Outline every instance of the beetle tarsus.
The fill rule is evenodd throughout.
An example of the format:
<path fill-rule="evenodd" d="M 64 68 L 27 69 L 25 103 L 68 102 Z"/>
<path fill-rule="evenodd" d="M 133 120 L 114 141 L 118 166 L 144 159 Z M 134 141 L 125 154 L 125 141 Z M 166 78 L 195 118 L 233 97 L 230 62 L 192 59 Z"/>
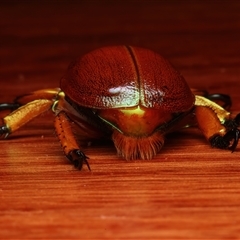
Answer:
<path fill-rule="evenodd" d="M 209 141 L 210 141 L 212 147 L 217 148 L 223 149 L 227 149 L 229 145 L 229 140 L 228 142 L 225 138 L 226 134 L 225 136 L 215 135 L 212 137 L 211 137 Z"/>
<path fill-rule="evenodd" d="M 224 125 L 228 128 L 232 129 L 237 128 L 240 126 L 240 112 L 239 115 L 238 113 L 234 119 L 231 119 L 225 122 Z"/>
<path fill-rule="evenodd" d="M 8 138 L 7 137 L 10 133 L 10 132 L 9 128 L 5 125 L 1 125 L 3 126 L 0 126 L 0 136 L 5 135 L 4 138 Z"/>
<path fill-rule="evenodd" d="M 213 136 L 210 140 L 211 145 L 214 147 L 224 149 L 228 149 L 234 152 L 238 144 L 240 136 L 240 132 L 239 128 L 240 124 L 240 113 L 236 115 L 237 116 L 233 119 L 231 119 L 225 122 L 224 124 L 228 130 L 224 136 L 217 135 Z"/>
<path fill-rule="evenodd" d="M 229 148 L 232 152 L 234 151 L 238 144 L 239 139 L 240 135 L 240 130 L 238 129 L 240 125 L 240 113 L 238 114 L 237 114 L 235 118 L 232 120 L 228 121 L 225 125 L 229 128 L 231 128 L 231 130 L 227 132 L 226 137 L 227 138 L 229 138 L 229 141 L 233 140 L 232 144 Z"/>
<path fill-rule="evenodd" d="M 232 134 L 233 143 L 232 144 L 229 148 L 233 153 L 236 148 L 238 144 L 240 134 L 240 130 L 238 129 L 233 129 L 231 134 Z"/>
<path fill-rule="evenodd" d="M 21 106 L 19 103 L 1 103 L 0 106 L 0 111 L 7 110 L 11 110 L 11 111 L 15 110 Z"/>
<path fill-rule="evenodd" d="M 89 170 L 90 171 L 91 171 L 90 166 L 87 160 L 88 158 L 82 151 L 78 149 L 75 149 L 71 151 L 70 152 L 67 156 L 67 157 L 74 165 L 77 169 L 81 170 L 83 166 L 83 164 L 86 164 Z"/>

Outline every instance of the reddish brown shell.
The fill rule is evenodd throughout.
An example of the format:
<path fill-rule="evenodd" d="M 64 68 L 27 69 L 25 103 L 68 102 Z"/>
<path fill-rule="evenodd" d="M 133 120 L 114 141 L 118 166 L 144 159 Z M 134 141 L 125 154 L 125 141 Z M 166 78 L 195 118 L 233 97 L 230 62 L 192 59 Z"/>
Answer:
<path fill-rule="evenodd" d="M 106 47 L 95 50 L 76 60 L 70 65 L 66 74 L 61 81 L 61 88 L 70 99 L 79 105 L 91 108 L 105 109 L 114 108 L 131 107 L 139 105 L 151 108 L 162 109 L 173 113 L 178 112 L 183 112 L 188 110 L 194 105 L 194 96 L 184 79 L 165 59 L 156 53 L 150 50 L 136 47 L 126 46 L 114 46 L 112 47 Z"/>

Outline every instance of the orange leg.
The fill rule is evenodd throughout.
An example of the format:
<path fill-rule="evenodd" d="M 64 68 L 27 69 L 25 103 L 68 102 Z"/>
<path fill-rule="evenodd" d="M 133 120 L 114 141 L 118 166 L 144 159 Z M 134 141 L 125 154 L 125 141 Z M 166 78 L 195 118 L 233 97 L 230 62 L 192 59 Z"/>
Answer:
<path fill-rule="evenodd" d="M 0 136 L 5 134 L 6 138 L 10 133 L 14 132 L 27 123 L 31 120 L 43 113 L 51 109 L 57 99 L 61 96 L 61 91 L 59 94 L 59 89 L 43 89 L 45 90 L 40 90 L 17 98 L 13 104 L 1 104 L 0 110 L 4 110 L 8 108 L 11 109 L 15 106 L 21 106 L 2 119 L 2 126 L 0 126 Z"/>
<path fill-rule="evenodd" d="M 31 92 L 32 93 L 27 94 L 17 97 L 14 101 L 14 103 L 17 103 L 23 105 L 34 100 L 39 99 L 46 99 L 54 101 L 58 99 L 60 91 L 60 89 L 58 88 L 55 88 L 51 89 L 43 89 Z"/>
<path fill-rule="evenodd" d="M 39 99 L 41 100 L 35 100 L 27 104 L 20 107 L 5 117 L 4 117 L 2 121 L 3 121 L 4 125 L 0 127 L 0 135 L 5 134 L 6 134 L 5 137 L 7 137 L 10 133 L 14 132 L 21 127 L 34 118 L 38 116 L 44 112 L 50 110 L 52 105 L 52 101 L 44 99 Z"/>
<path fill-rule="evenodd" d="M 217 104 L 221 106 L 225 109 L 230 109 L 230 108 L 232 104 L 230 96 L 225 94 L 218 93 L 210 94 L 205 90 L 198 89 L 192 88 L 191 88 L 191 90 L 195 96 L 196 95 L 201 96 L 212 101 L 217 103 Z"/>
<path fill-rule="evenodd" d="M 215 103 L 205 98 L 200 96 L 196 96 L 195 109 L 195 113 L 197 121 L 199 128 L 202 132 L 206 138 L 206 139 L 210 141 L 211 145 L 218 148 L 227 149 L 234 151 L 238 143 L 239 137 L 239 122 L 240 114 L 234 119 L 230 119 L 230 113 Z"/>
<path fill-rule="evenodd" d="M 92 126 L 86 121 L 81 118 L 82 114 L 77 112 L 71 105 L 65 101 L 63 92 L 59 91 L 59 89 L 43 89 L 17 98 L 13 104 L 0 104 L 0 110 L 4 110 L 8 109 L 14 111 L 2 119 L 2 126 L 0 123 L 0 136 L 5 134 L 5 137 L 14 132 L 34 118 L 38 116 L 46 111 L 51 110 L 56 114 L 55 126 L 57 134 L 63 147 L 65 155 L 73 162 L 76 167 L 81 168 L 84 162 L 90 170 L 87 158 L 81 150 L 79 150 L 79 146 L 72 131 L 71 122 L 67 116 L 66 112 L 71 115 L 72 119 L 76 120 L 78 128 L 78 132 L 83 139 L 90 137 L 91 138 L 98 138 L 102 135 L 101 131 L 98 131 L 96 126 Z M 17 105 L 18 109 L 13 110 Z"/>
<path fill-rule="evenodd" d="M 84 162 L 85 163 L 90 171 L 90 167 L 87 160 L 89 158 L 79 149 L 79 145 L 73 133 L 72 128 L 72 123 L 64 111 L 60 111 L 62 112 L 59 112 L 55 119 L 55 126 L 56 132 L 62 146 L 64 152 L 67 157 L 77 168 L 81 169 Z"/>

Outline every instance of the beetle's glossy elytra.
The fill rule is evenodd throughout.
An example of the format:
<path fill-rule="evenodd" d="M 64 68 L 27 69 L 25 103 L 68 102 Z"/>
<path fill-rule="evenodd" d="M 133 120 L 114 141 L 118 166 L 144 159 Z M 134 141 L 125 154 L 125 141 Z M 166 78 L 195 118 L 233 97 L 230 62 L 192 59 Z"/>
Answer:
<path fill-rule="evenodd" d="M 156 53 L 150 50 L 135 47 L 121 46 L 115 46 L 98 49 L 89 53 L 71 64 L 65 76 L 61 81 L 60 87 L 69 97 L 73 101 L 81 105 L 92 108 L 120 108 L 131 107 L 139 105 L 150 108 L 162 109 L 166 111 L 177 112 L 182 112 L 191 108 L 194 103 L 194 96 L 182 76 L 170 65 L 168 61 Z"/>

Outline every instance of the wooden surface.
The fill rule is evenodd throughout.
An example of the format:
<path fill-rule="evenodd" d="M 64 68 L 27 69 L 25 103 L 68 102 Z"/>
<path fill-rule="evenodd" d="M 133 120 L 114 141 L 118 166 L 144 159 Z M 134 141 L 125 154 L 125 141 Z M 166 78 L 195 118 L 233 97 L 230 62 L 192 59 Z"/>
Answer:
<path fill-rule="evenodd" d="M 28 238 L 57 239 L 157 239 L 175 238 L 190 239 L 240 239 L 240 145 L 235 153 L 210 148 L 198 130 L 190 130 L 170 135 L 161 153 L 151 161 L 126 161 L 117 157 L 113 145 L 100 143 L 86 149 L 86 154 L 90 157 L 91 173 L 86 168 L 80 172 L 74 169 L 63 156 L 59 143 L 54 134 L 53 123 L 53 115 L 49 113 L 35 120 L 8 139 L 1 141 L 0 162 L 0 239 L 24 239 Z M 240 1 L 196 1 L 77 1 L 48 1 L 37 4 L 33 1 L 0 1 L 0 102 L 11 101 L 15 96 L 37 89 L 57 86 L 69 63 L 74 58 L 100 46 L 122 44 L 136 45 L 153 49 L 169 59 L 184 76 L 191 86 L 232 95 L 234 113 L 240 112 Z"/>

